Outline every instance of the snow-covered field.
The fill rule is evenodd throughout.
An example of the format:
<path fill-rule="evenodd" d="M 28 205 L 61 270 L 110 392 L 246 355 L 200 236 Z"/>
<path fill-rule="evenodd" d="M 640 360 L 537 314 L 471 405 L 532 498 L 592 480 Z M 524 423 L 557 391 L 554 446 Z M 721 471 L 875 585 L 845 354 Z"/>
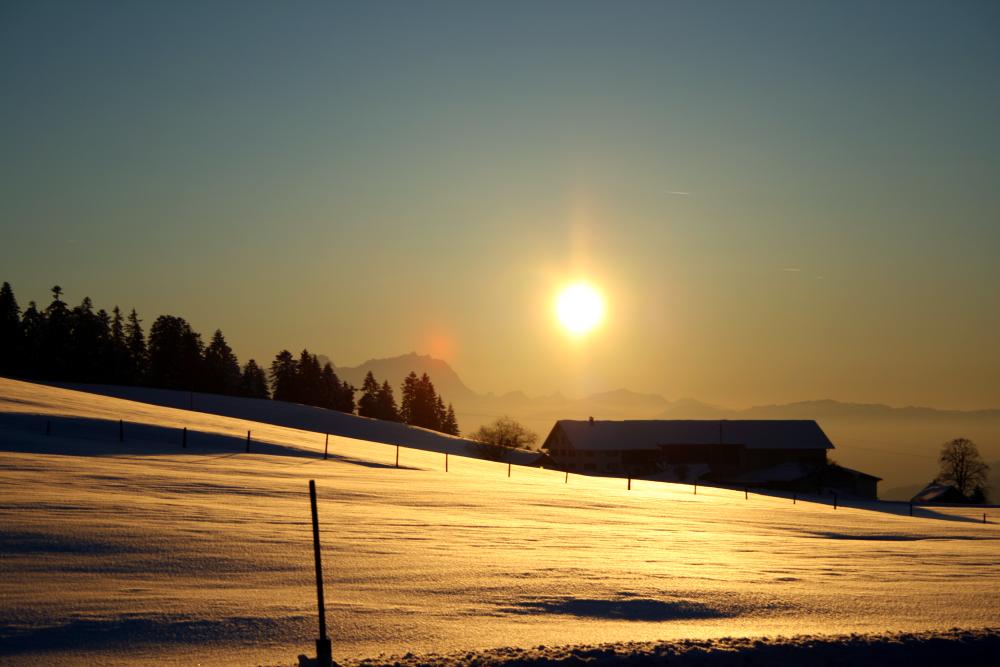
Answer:
<path fill-rule="evenodd" d="M 320 433 L 0 379 L 0 655 L 2 663 L 293 664 L 297 653 L 313 652 L 316 624 L 307 481 L 317 480 L 328 610 L 335 656 L 341 663 L 391 654 L 450 654 L 440 665 L 474 659 L 532 665 L 564 654 L 575 660 L 611 655 L 606 648 L 562 651 L 538 646 L 616 644 L 627 652 L 663 656 L 652 642 L 716 639 L 714 655 L 736 654 L 754 643 L 722 638 L 1000 628 L 1000 529 L 994 516 L 985 524 L 942 510 L 912 518 L 877 504 L 847 508 L 732 491 L 657 483 L 583 477 L 530 468 L 502 464 L 451 455 L 447 473 L 441 452 L 403 448 L 397 470 L 395 446 L 331 435 L 329 460 L 321 460 L 325 437 Z M 189 428 L 188 449 L 180 448 L 182 427 Z M 251 454 L 244 453 L 247 429 L 252 431 Z M 119 442 L 119 418 L 125 419 L 125 442 Z M 996 629 L 976 640 L 996 642 Z M 955 645 L 946 634 L 935 646 Z"/>

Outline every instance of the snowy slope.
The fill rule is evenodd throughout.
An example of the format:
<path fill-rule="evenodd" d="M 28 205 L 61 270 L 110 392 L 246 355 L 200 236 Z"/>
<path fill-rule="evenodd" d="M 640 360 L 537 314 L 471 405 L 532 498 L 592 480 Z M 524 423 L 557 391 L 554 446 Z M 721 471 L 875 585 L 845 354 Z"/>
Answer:
<path fill-rule="evenodd" d="M 447 474 L 441 453 L 403 448 L 400 469 L 395 468 L 395 446 L 331 436 L 329 461 L 321 459 L 324 437 L 318 433 L 0 379 L 0 654 L 3 664 L 69 663 L 290 664 L 298 653 L 311 651 L 316 622 L 306 480 L 318 481 L 329 613 L 336 657 L 341 660 L 389 654 L 466 651 L 518 647 L 810 634 L 871 633 L 1000 627 L 1000 525 L 967 520 L 918 517 L 756 495 L 660 483 L 589 478 L 515 466 L 509 479 L 506 465 L 452 455 Z M 189 447 L 181 450 L 178 428 L 189 428 Z M 118 442 L 118 418 L 126 419 L 125 442 Z M 244 453 L 247 428 L 254 433 L 250 454 Z"/>

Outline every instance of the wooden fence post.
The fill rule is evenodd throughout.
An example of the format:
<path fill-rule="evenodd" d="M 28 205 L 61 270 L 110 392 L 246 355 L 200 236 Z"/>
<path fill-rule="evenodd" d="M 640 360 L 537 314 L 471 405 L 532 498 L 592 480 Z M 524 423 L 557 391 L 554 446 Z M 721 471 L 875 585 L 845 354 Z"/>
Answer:
<path fill-rule="evenodd" d="M 119 442 L 123 442 L 124 440 L 124 432 L 123 421 L 121 418 L 119 421 Z"/>
<path fill-rule="evenodd" d="M 250 453 L 250 446 L 251 432 L 249 429 L 247 433 L 246 446 L 246 453 Z"/>
<path fill-rule="evenodd" d="M 628 477 L 627 490 L 631 490 L 631 481 L 632 483 L 631 477 Z"/>
<path fill-rule="evenodd" d="M 319 623 L 319 637 L 316 641 L 317 659 L 317 664 L 323 667 L 329 667 L 332 662 L 332 647 L 326 631 L 325 606 L 322 571 L 320 542 L 316 495 L 315 480 L 310 480 L 309 484 L 312 520 L 314 553 Z"/>
<path fill-rule="evenodd" d="M 833 494 L 833 508 L 836 510 L 838 506 L 838 499 L 837 494 L 835 491 Z"/>
<path fill-rule="evenodd" d="M 694 490 L 693 495 L 697 495 L 697 483 L 694 483 Z"/>
<path fill-rule="evenodd" d="M 748 487 L 745 487 L 745 500 L 748 500 Z"/>
<path fill-rule="evenodd" d="M 395 467 L 399 469 L 399 446 L 397 443 L 396 448 L 396 452 Z"/>
<path fill-rule="evenodd" d="M 328 454 L 329 434 L 325 434 L 325 439 L 324 456 L 324 460 L 327 460 L 328 456 Z"/>
<path fill-rule="evenodd" d="M 449 468 L 449 456 L 447 452 L 445 452 L 445 472 L 448 472 Z"/>
<path fill-rule="evenodd" d="M 187 427 L 183 427 L 182 438 L 182 448 L 187 448 L 187 435 L 188 431 Z"/>
<path fill-rule="evenodd" d="M 568 483 L 568 470 L 565 471 L 565 476 L 564 483 Z"/>
<path fill-rule="evenodd" d="M 507 475 L 509 479 L 511 476 L 511 464 L 512 463 L 508 462 L 508 468 Z"/>
<path fill-rule="evenodd" d="M 796 504 L 797 502 L 797 496 L 794 492 L 793 494 L 793 504 Z"/>

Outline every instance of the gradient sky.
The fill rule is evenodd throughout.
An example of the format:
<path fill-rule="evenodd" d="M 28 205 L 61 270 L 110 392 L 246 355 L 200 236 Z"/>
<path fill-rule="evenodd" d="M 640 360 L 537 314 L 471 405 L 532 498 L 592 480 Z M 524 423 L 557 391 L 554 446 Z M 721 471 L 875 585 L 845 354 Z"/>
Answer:
<path fill-rule="evenodd" d="M 971 408 L 1000 406 L 1000 9 L 996 2 L 480 3 L 18 2 L 0 1 L 0 280 L 10 280 L 20 301 L 49 302 L 48 287 L 60 283 L 73 305 L 88 293 L 99 306 L 136 307 L 149 324 L 161 312 L 185 316 L 205 337 L 220 326 L 241 357 L 268 361 L 282 347 L 327 353 L 340 366 L 416 350 L 444 357 L 478 391 L 579 394 L 622 387 L 737 406 L 818 398 Z M 590 279 L 607 293 L 606 326 L 575 344 L 555 324 L 551 308 L 557 286 L 573 278 Z"/>

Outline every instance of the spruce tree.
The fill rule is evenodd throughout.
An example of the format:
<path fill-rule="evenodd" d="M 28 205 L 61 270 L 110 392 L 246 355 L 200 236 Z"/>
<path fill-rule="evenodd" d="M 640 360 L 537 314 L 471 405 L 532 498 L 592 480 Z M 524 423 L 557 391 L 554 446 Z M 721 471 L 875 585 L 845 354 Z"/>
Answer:
<path fill-rule="evenodd" d="M 397 422 L 401 421 L 401 419 L 392 388 L 387 379 L 378 390 L 375 416 L 380 419 Z"/>
<path fill-rule="evenodd" d="M 270 367 L 270 375 L 273 399 L 283 401 L 295 401 L 298 364 L 289 350 L 281 350 L 276 356 Z"/>
<path fill-rule="evenodd" d="M 237 392 L 241 377 L 238 359 L 226 341 L 221 330 L 216 329 L 210 344 L 206 347 L 204 355 L 204 390 L 212 393 L 232 395 Z"/>
<path fill-rule="evenodd" d="M 194 391 L 203 389 L 203 344 L 200 337 L 182 317 L 161 315 L 154 322 L 150 329 L 148 349 L 149 359 L 149 372 L 148 383 L 153 387 Z"/>
<path fill-rule="evenodd" d="M 334 371 L 331 363 L 326 363 L 321 370 L 319 384 L 319 389 L 313 403 L 312 404 L 329 409 L 338 410 L 339 408 L 341 387 L 339 378 Z"/>
<path fill-rule="evenodd" d="M 127 347 L 124 321 L 120 309 L 117 305 L 113 309 L 113 313 L 110 326 L 110 363 L 109 374 L 114 384 L 131 384 L 131 378 L 128 347 Z"/>
<path fill-rule="evenodd" d="M 38 376 L 43 379 L 59 380 L 66 379 L 70 372 L 71 365 L 70 360 L 71 351 L 70 346 L 71 335 L 70 312 L 62 298 L 63 291 L 61 287 L 57 285 L 52 288 L 53 300 L 43 313 L 39 351 L 39 360 Z"/>
<path fill-rule="evenodd" d="M 42 345 L 46 320 L 34 301 L 30 301 L 27 309 L 23 312 L 21 322 L 22 340 L 23 344 L 22 354 L 21 376 L 33 379 L 42 377 L 43 364 Z"/>
<path fill-rule="evenodd" d="M 378 411 L 378 400 L 379 386 L 373 374 L 370 370 L 365 376 L 361 391 L 362 395 L 358 401 L 358 415 L 371 418 L 379 418 Z"/>
<path fill-rule="evenodd" d="M 461 434 L 458 426 L 456 417 L 453 406 L 449 402 L 442 425 L 442 431 L 447 434 L 457 436 Z"/>
<path fill-rule="evenodd" d="M 417 412 L 418 391 L 419 381 L 415 373 L 412 370 L 406 377 L 401 388 L 401 397 L 399 413 L 401 420 L 407 424 L 414 424 Z"/>
<path fill-rule="evenodd" d="M 244 367 L 241 374 L 239 389 L 239 395 L 250 398 L 269 398 L 266 374 L 257 364 L 254 359 L 250 359 Z"/>
<path fill-rule="evenodd" d="M 4 282 L 0 288 L 0 375 L 7 376 L 18 376 L 22 367 L 24 342 L 21 321 L 21 312 L 9 282 Z"/>
<path fill-rule="evenodd" d="M 128 317 L 125 326 L 125 346 L 127 354 L 126 378 L 125 383 L 131 385 L 143 383 L 148 375 L 148 352 L 145 337 L 141 325 L 141 321 L 133 307 Z"/>
<path fill-rule="evenodd" d="M 328 399 L 324 399 L 324 392 L 322 372 L 317 356 L 310 353 L 307 349 L 303 349 L 298 360 L 296 380 L 294 387 L 295 401 L 303 404 L 321 406 L 325 400 L 334 401 L 335 391 Z"/>
<path fill-rule="evenodd" d="M 339 393 L 338 391 L 337 409 L 348 414 L 353 414 L 355 410 L 355 396 L 356 388 L 345 380 L 341 383 Z"/>
<path fill-rule="evenodd" d="M 69 335 L 67 343 L 67 368 L 63 375 L 53 379 L 63 379 L 80 382 L 101 382 L 106 380 L 105 369 L 101 367 L 106 361 L 106 340 L 111 337 L 107 327 L 111 324 L 105 311 L 103 318 L 94 312 L 92 300 L 85 296 L 80 305 L 72 309 L 69 314 Z"/>

